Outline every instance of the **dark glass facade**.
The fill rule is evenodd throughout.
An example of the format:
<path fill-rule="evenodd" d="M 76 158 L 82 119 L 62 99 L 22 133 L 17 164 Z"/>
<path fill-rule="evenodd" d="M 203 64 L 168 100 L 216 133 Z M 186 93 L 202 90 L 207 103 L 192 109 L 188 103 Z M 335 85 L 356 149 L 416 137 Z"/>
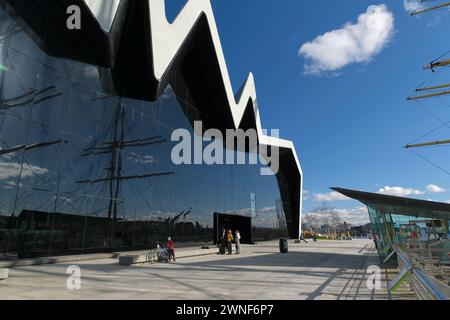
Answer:
<path fill-rule="evenodd" d="M 171 152 L 176 142 L 170 142 L 173 129 L 186 128 L 192 132 L 192 119 L 202 120 L 202 115 L 191 100 L 181 79 L 173 81 L 158 101 L 149 102 L 123 98 L 106 93 L 101 77 L 105 70 L 95 66 L 47 55 L 37 45 L 26 28 L 2 8 L 0 15 L 0 250 L 3 256 L 32 256 L 142 249 L 151 247 L 154 243 L 170 235 L 178 242 L 213 242 L 213 216 L 215 212 L 252 216 L 252 240 L 270 239 L 287 234 L 283 209 L 290 205 L 281 202 L 280 187 L 275 176 L 261 176 L 258 165 L 172 165 Z"/>

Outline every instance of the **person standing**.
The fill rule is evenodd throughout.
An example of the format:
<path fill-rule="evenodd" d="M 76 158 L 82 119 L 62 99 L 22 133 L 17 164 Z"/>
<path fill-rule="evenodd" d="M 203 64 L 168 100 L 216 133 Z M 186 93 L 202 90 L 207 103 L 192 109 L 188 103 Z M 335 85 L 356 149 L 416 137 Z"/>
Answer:
<path fill-rule="evenodd" d="M 239 255 L 240 253 L 240 244 L 241 236 L 239 230 L 236 230 L 235 235 L 236 250 L 236 254 Z"/>
<path fill-rule="evenodd" d="M 376 248 L 378 251 L 378 237 L 377 233 L 374 233 L 373 236 L 373 240 Z"/>
<path fill-rule="evenodd" d="M 167 244 L 167 248 L 169 252 L 169 263 L 171 259 L 172 258 L 174 262 L 176 261 L 175 254 L 175 248 L 174 241 L 169 236 Z"/>
<path fill-rule="evenodd" d="M 226 237 L 228 252 L 229 255 L 233 254 L 232 253 L 232 244 L 234 240 L 234 238 L 231 230 L 229 230 L 227 235 Z"/>
<path fill-rule="evenodd" d="M 219 247 L 219 253 L 220 255 L 224 255 L 226 250 L 226 241 L 227 233 L 225 228 L 223 226 L 222 228 L 219 237 L 218 243 Z"/>

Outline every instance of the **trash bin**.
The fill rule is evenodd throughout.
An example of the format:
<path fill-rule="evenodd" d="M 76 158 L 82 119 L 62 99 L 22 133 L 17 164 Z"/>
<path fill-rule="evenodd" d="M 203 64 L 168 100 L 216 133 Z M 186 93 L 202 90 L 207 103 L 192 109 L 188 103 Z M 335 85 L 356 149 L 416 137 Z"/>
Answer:
<path fill-rule="evenodd" d="M 280 249 L 280 253 L 288 253 L 288 240 L 285 238 L 281 238 L 283 239 L 280 239 L 279 245 Z"/>

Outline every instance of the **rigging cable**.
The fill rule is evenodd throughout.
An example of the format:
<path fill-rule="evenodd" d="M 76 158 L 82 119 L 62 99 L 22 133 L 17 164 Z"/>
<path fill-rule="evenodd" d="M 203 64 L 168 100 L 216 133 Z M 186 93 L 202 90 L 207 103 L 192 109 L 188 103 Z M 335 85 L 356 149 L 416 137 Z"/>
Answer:
<path fill-rule="evenodd" d="M 441 171 L 447 174 L 448 175 L 450 175 L 450 172 L 446 170 L 430 160 L 426 158 L 417 152 L 413 149 L 410 149 L 410 151 L 414 153 L 417 156 L 431 165 Z"/>
<path fill-rule="evenodd" d="M 422 139 L 437 131 L 442 128 L 448 126 L 450 123 L 450 121 L 446 122 L 425 134 L 423 135 L 408 144 L 413 144 Z"/>
<path fill-rule="evenodd" d="M 449 128 L 450 128 L 449 124 L 448 126 L 448 121 L 447 123 L 439 117 L 426 106 L 422 103 L 420 101 L 416 101 L 422 108 L 434 118 L 440 122 L 445 125 Z"/>

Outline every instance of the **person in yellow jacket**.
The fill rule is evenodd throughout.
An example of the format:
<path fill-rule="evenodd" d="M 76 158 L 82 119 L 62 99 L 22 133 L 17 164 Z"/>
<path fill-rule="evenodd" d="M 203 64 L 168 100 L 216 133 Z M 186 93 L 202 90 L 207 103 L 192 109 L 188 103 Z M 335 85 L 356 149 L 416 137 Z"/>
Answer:
<path fill-rule="evenodd" d="M 228 249 L 228 254 L 231 255 L 232 253 L 232 244 L 234 240 L 234 238 L 231 230 L 229 230 L 226 236 L 227 247 Z"/>

